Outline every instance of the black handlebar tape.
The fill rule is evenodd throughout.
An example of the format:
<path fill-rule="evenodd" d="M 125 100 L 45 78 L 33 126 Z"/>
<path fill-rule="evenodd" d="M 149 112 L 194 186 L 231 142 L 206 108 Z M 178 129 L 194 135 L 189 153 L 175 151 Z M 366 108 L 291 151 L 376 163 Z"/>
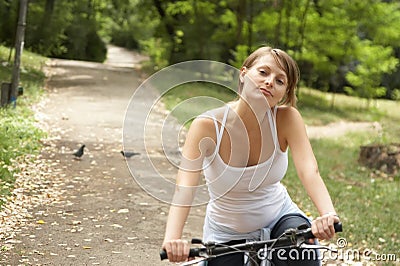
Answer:
<path fill-rule="evenodd" d="M 200 249 L 198 248 L 191 248 L 189 254 L 189 258 L 191 258 L 198 257 L 199 255 Z M 163 251 L 160 251 L 160 256 L 161 260 L 168 259 L 168 256 L 165 250 L 161 250 Z"/>

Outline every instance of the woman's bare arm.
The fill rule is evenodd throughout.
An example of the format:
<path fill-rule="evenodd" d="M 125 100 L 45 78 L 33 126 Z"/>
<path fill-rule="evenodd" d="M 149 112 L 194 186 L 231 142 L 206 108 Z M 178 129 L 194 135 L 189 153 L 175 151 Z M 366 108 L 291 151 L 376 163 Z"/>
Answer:
<path fill-rule="evenodd" d="M 176 178 L 176 186 L 172 204 L 170 208 L 167 222 L 164 240 L 163 247 L 167 252 L 169 260 L 173 262 L 183 261 L 187 259 L 189 251 L 189 245 L 186 241 L 181 240 L 184 226 L 190 211 L 191 205 L 195 196 L 196 188 L 199 184 L 199 180 L 204 157 L 212 147 L 212 132 L 215 132 L 214 124 L 210 119 L 201 118 L 194 120 L 188 132 L 182 154 L 182 162 Z"/>
<path fill-rule="evenodd" d="M 317 209 L 320 215 L 315 224 L 313 230 L 316 236 L 322 239 L 329 239 L 334 235 L 333 222 L 337 222 L 338 220 L 332 201 L 327 188 L 320 175 L 317 162 L 307 135 L 304 123 L 300 114 L 295 108 L 289 107 L 281 109 L 281 115 L 279 118 L 278 123 L 284 124 L 281 128 L 286 141 L 290 149 L 297 173 L 304 187 Z"/>

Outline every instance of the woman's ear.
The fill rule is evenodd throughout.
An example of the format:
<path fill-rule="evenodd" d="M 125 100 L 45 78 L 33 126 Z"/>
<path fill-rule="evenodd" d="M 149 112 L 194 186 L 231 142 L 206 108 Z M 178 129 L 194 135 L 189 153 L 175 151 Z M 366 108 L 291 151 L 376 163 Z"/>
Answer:
<path fill-rule="evenodd" d="M 240 79 L 240 83 L 244 83 L 244 77 L 247 71 L 247 68 L 246 67 L 242 67 L 240 70 L 240 74 L 239 79 Z"/>

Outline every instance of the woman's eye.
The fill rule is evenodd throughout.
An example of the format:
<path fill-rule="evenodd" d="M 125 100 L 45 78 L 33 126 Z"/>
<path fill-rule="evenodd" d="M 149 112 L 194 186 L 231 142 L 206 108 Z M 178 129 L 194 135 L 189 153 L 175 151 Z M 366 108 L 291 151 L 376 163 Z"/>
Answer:
<path fill-rule="evenodd" d="M 259 70 L 260 74 L 266 74 L 266 71 L 264 70 Z"/>
<path fill-rule="evenodd" d="M 283 80 L 279 80 L 278 78 L 277 83 L 280 85 L 284 85 L 284 81 Z"/>

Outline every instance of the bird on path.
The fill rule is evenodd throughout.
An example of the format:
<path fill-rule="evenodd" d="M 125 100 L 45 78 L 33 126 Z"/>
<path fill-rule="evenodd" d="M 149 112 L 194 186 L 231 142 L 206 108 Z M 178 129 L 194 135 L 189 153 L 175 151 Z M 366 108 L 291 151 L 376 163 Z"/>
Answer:
<path fill-rule="evenodd" d="M 140 153 L 134 152 L 127 152 L 121 151 L 121 153 L 125 158 L 129 158 L 133 156 L 140 155 Z"/>
<path fill-rule="evenodd" d="M 74 153 L 72 154 L 74 155 L 76 159 L 81 158 L 83 156 L 84 152 L 85 145 L 84 144 Z"/>

